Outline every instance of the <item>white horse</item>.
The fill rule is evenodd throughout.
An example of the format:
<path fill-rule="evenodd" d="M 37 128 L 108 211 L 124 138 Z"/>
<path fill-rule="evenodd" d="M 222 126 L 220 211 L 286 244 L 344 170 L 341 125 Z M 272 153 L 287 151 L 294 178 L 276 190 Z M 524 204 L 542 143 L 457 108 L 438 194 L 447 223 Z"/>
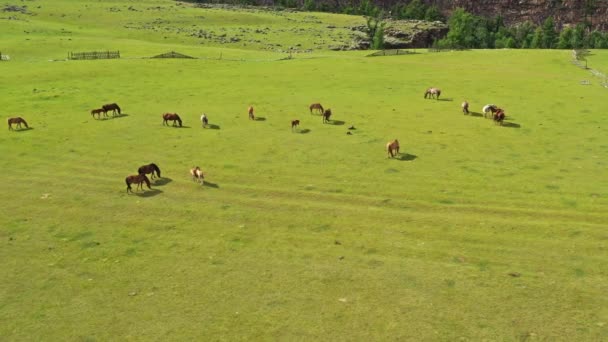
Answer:
<path fill-rule="evenodd" d="M 492 104 L 486 104 L 482 109 L 482 110 L 484 114 L 484 118 L 490 111 L 492 114 L 495 113 L 498 109 L 498 107 L 496 105 Z"/>
<path fill-rule="evenodd" d="M 469 103 L 465 100 L 461 105 L 463 113 L 465 114 L 469 114 Z"/>
<path fill-rule="evenodd" d="M 198 182 L 202 185 L 204 184 L 204 176 L 202 170 L 197 166 L 192 168 L 191 168 L 190 172 L 192 177 L 192 180 Z"/>
<path fill-rule="evenodd" d="M 208 119 L 205 113 L 203 113 L 200 118 L 203 128 L 204 126 L 205 128 L 208 124 Z"/>
<path fill-rule="evenodd" d="M 440 94 L 441 96 L 441 90 L 438 88 L 434 88 L 428 88 L 425 93 L 424 98 L 427 98 L 427 96 L 430 98 L 434 98 L 439 99 Z"/>

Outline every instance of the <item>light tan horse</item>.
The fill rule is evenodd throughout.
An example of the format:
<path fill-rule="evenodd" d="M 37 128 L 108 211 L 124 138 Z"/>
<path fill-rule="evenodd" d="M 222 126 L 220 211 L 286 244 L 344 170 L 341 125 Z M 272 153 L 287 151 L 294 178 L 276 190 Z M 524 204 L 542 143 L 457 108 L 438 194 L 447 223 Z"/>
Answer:
<path fill-rule="evenodd" d="M 8 128 L 9 130 L 13 130 L 12 125 L 15 124 L 17 128 L 21 129 L 21 124 L 24 124 L 26 128 L 30 128 L 29 127 L 27 123 L 23 118 L 19 117 L 8 118 Z"/>
<path fill-rule="evenodd" d="M 320 114 L 322 114 L 324 113 L 324 109 L 323 106 L 319 103 L 314 103 L 309 106 L 310 112 L 312 114 L 314 110 Z"/>
<path fill-rule="evenodd" d="M 390 141 L 386 144 L 386 148 L 388 153 L 388 157 L 391 158 L 398 155 L 399 154 L 399 150 L 400 148 L 399 143 L 397 139 Z"/>
<path fill-rule="evenodd" d="M 204 175 L 201 169 L 197 166 L 194 167 L 190 169 L 190 173 L 192 177 L 192 180 L 198 182 L 202 185 L 204 184 Z"/>
<path fill-rule="evenodd" d="M 465 114 L 469 114 L 469 103 L 465 100 L 461 105 L 463 113 Z"/>
<path fill-rule="evenodd" d="M 248 108 L 248 115 L 249 119 L 254 120 L 255 120 L 254 111 L 254 107 L 250 105 Z"/>
<path fill-rule="evenodd" d="M 438 88 L 437 88 L 431 87 L 433 88 L 428 88 L 425 93 L 424 98 L 427 98 L 427 96 L 430 98 L 434 98 L 439 99 L 439 97 L 441 94 L 441 90 Z"/>

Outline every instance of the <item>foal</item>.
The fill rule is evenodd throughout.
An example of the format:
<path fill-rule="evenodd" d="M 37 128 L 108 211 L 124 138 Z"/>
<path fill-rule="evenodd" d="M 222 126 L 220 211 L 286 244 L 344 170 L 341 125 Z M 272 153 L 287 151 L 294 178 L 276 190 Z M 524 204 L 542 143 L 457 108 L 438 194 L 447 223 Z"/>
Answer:
<path fill-rule="evenodd" d="M 291 125 L 292 131 L 300 124 L 300 121 L 296 119 L 291 121 Z"/>

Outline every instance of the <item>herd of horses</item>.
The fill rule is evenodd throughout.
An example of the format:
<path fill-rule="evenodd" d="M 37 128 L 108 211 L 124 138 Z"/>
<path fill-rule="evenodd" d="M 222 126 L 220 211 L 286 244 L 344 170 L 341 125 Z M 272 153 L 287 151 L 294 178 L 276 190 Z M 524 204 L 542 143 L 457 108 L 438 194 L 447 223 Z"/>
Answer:
<path fill-rule="evenodd" d="M 128 176 L 124 179 L 127 186 L 127 193 L 132 192 L 131 184 L 136 184 L 138 189 L 143 189 L 144 184 L 151 190 L 151 183 L 150 179 L 160 178 L 161 174 L 160 168 L 156 164 L 152 163 L 138 167 L 138 174 Z M 502 125 L 506 115 L 504 110 L 493 104 L 487 104 L 482 109 L 485 118 L 491 113 L 493 120 L 498 124 Z M 108 118 L 107 113 L 111 111 L 113 116 L 121 115 L 121 109 L 118 104 L 114 103 L 102 105 L 101 109 L 92 109 L 91 114 L 95 119 L 96 114 L 98 120 L 103 115 Z M 323 123 L 328 123 L 332 114 L 331 109 L 326 109 L 319 103 L 312 103 L 309 108 L 311 114 L 321 114 L 323 118 Z M 386 143 L 386 149 L 389 159 L 398 156 L 400 152 L 399 140 L 395 139 Z M 162 115 L 163 121 L 163 125 L 168 125 L 168 121 L 172 121 L 173 126 L 179 125 L 182 128 L 182 120 L 177 113 L 165 113 Z M 204 177 L 203 173 L 199 167 L 195 166 L 189 170 L 193 180 L 203 185 L 204 183 Z M 9 130 L 13 130 L 13 125 L 20 129 L 22 124 L 29 128 L 27 123 L 22 117 L 13 117 L 8 119 L 8 126 Z M 431 87 L 425 91 L 424 98 L 439 99 L 442 91 L 438 88 Z M 203 113 L 200 118 L 203 129 L 210 124 L 207 115 Z M 469 103 L 465 101 L 461 104 L 462 112 L 469 115 Z M 291 130 L 294 131 L 300 124 L 300 119 L 295 119 L 291 120 Z M 249 106 L 247 110 L 249 119 L 255 120 L 254 111 L 253 106 Z M 146 176 L 151 173 L 150 178 Z M 352 125 L 350 129 L 355 129 Z"/>

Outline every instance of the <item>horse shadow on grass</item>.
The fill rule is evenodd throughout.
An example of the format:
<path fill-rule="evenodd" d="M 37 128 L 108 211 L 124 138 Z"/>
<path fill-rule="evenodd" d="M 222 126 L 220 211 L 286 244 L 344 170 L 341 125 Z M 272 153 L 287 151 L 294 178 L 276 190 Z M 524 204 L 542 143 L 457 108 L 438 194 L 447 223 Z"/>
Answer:
<path fill-rule="evenodd" d="M 153 183 L 153 185 L 158 186 L 163 186 L 173 181 L 172 180 L 171 178 L 170 178 L 165 177 L 161 178 L 156 178 Z"/>
<path fill-rule="evenodd" d="M 340 125 L 340 126 L 345 124 L 345 121 L 337 120 L 330 120 L 328 123 L 332 125 Z"/>
<path fill-rule="evenodd" d="M 257 116 L 259 117 L 255 117 L 255 121 L 266 121 L 266 118 L 265 117 Z"/>
<path fill-rule="evenodd" d="M 302 134 L 307 134 L 312 130 L 308 129 L 300 129 L 302 130 L 298 130 L 297 133 Z"/>
<path fill-rule="evenodd" d="M 470 111 L 468 115 L 474 117 L 483 117 L 483 114 L 478 112 L 474 112 Z M 466 113 L 465 115 L 467 115 Z"/>
<path fill-rule="evenodd" d="M 450 101 L 450 102 L 454 100 L 451 98 L 440 98 L 442 99 L 437 99 L 437 101 Z"/>
<path fill-rule="evenodd" d="M 162 193 L 162 191 L 157 189 L 153 189 L 151 190 L 147 190 L 140 192 L 133 192 L 133 194 L 139 197 L 153 197 Z"/>
<path fill-rule="evenodd" d="M 220 187 L 217 183 L 213 183 L 211 182 L 205 181 L 203 185 L 204 186 L 212 188 L 216 188 L 216 189 Z"/>
<path fill-rule="evenodd" d="M 503 127 L 516 128 L 520 128 L 521 126 L 520 124 L 509 122 L 504 122 L 502 126 Z"/>
<path fill-rule="evenodd" d="M 208 127 L 207 128 L 211 129 L 215 129 L 216 130 L 220 129 L 220 126 L 215 124 L 210 124 L 206 126 Z"/>
<path fill-rule="evenodd" d="M 416 157 L 418 156 L 406 153 L 400 153 L 394 157 L 393 158 L 393 159 L 401 161 L 412 161 L 418 158 Z"/>
<path fill-rule="evenodd" d="M 99 118 L 96 120 L 101 121 L 106 121 L 114 119 L 120 119 L 118 118 L 128 117 L 129 115 L 130 114 L 123 113 L 122 114 L 112 115 L 110 115 L 106 117 Z"/>

